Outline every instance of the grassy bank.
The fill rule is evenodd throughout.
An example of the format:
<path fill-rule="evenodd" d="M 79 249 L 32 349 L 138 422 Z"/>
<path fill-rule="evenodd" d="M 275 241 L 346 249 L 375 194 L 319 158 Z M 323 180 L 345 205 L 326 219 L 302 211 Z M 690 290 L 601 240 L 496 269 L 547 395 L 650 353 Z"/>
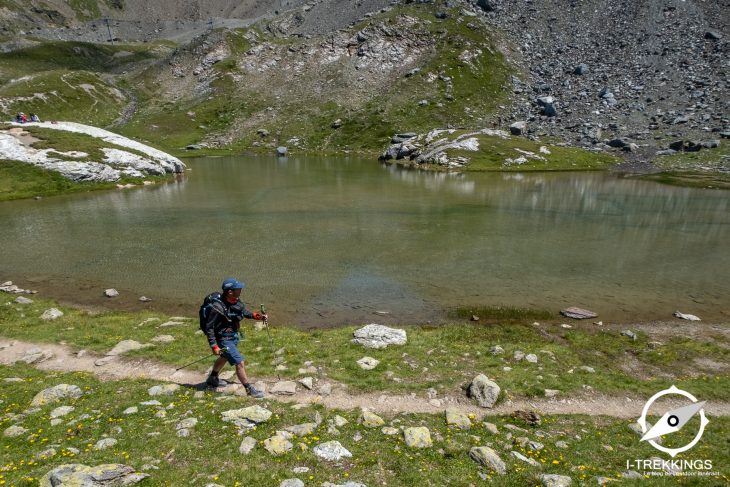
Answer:
<path fill-rule="evenodd" d="M 77 183 L 65 178 L 58 173 L 42 169 L 23 162 L 0 160 L 0 201 L 37 197 L 45 197 L 62 194 L 114 188 L 117 183 Z"/>
<path fill-rule="evenodd" d="M 620 335 L 623 328 L 605 327 L 583 322 L 564 327 L 562 321 L 543 321 L 538 325 L 529 320 L 504 318 L 485 324 L 456 321 L 447 327 L 407 326 L 408 344 L 375 351 L 350 343 L 355 326 L 306 332 L 290 327 L 271 327 L 275 350 L 284 349 L 278 354 L 274 354 L 265 332 L 255 330 L 250 321 L 245 322 L 242 346 L 251 374 L 256 377 L 276 377 L 275 365 L 284 365 L 286 370 L 278 371 L 284 379 L 303 377 L 299 370 L 313 364 L 319 377 L 340 382 L 353 391 L 388 391 L 423 395 L 431 386 L 441 394 L 461 394 L 461 387 L 480 373 L 485 373 L 502 387 L 504 397 L 540 397 L 548 389 L 557 389 L 566 397 L 590 387 L 595 392 L 647 395 L 672 385 L 685 386 L 701 397 L 730 400 L 730 340 L 726 334 L 714 331 L 698 337 L 677 335 L 658 339 L 636 330 L 637 340 Z M 174 319 L 165 315 L 146 313 L 107 313 L 92 315 L 82 310 L 60 307 L 66 314 L 51 325 L 39 319 L 44 310 L 57 305 L 51 301 L 34 298 L 33 305 L 14 304 L 12 295 L 2 294 L 0 298 L 0 336 L 49 343 L 63 342 L 76 349 L 106 352 L 124 338 L 148 344 L 157 335 L 172 335 L 176 341 L 129 353 L 134 357 L 143 357 L 174 365 L 183 365 L 190 356 L 203 356 L 209 352 L 206 340 L 201 336 L 195 319 Z M 374 371 L 363 371 L 355 361 L 369 355 L 381 362 Z M 536 355 L 537 363 L 515 358 L 517 351 Z M 204 361 L 190 367 L 203 375 L 210 364 Z M 492 354 L 491 347 L 501 346 L 505 353 Z M 168 322 L 179 323 L 171 326 L 159 326 Z"/>

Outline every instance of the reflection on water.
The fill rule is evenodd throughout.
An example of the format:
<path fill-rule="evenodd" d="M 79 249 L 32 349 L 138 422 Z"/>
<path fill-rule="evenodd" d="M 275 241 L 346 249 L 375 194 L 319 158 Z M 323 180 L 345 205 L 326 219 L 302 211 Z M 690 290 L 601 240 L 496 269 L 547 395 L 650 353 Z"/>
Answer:
<path fill-rule="evenodd" d="M 193 310 L 202 295 L 216 287 L 222 278 L 233 274 L 248 282 L 247 297 L 254 303 L 265 302 L 292 322 L 337 324 L 343 322 L 436 320 L 440 309 L 465 304 L 536 306 L 556 310 L 571 304 L 596 310 L 603 316 L 667 317 L 676 309 L 716 318 L 729 316 L 730 256 L 726 242 L 730 236 L 730 211 L 727 192 L 669 187 L 594 173 L 522 174 L 432 174 L 385 167 L 366 161 L 329 158 L 212 158 L 189 161 L 193 171 L 177 182 L 139 189 L 0 204 L 0 225 L 3 235 L 0 250 L 0 279 L 41 276 L 99 283 L 99 288 L 113 286 L 162 299 L 189 301 Z M 388 317 L 372 315 L 376 311 L 389 311 Z"/>

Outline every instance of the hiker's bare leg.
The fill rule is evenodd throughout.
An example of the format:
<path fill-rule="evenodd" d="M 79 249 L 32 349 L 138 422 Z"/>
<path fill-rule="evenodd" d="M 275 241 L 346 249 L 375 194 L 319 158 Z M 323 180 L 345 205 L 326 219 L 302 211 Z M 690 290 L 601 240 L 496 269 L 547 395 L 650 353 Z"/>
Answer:
<path fill-rule="evenodd" d="M 219 373 L 220 371 L 227 362 L 227 360 L 224 356 L 220 355 L 216 360 L 213 366 L 213 370 L 215 373 Z"/>
<path fill-rule="evenodd" d="M 239 379 L 242 384 L 248 384 L 249 380 L 246 373 L 245 367 L 243 361 L 235 366 L 236 373 Z"/>

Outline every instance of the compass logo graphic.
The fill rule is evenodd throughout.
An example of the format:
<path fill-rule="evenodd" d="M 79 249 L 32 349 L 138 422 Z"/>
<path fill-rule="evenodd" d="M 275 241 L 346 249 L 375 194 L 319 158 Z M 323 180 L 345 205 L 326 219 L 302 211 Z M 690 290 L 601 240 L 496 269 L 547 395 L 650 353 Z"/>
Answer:
<path fill-rule="evenodd" d="M 707 401 L 700 402 L 691 394 L 672 385 L 669 389 L 662 390 L 650 398 L 644 406 L 641 417 L 637 421 L 641 427 L 643 436 L 640 441 L 648 441 L 653 447 L 674 457 L 680 453 L 689 450 L 700 440 L 709 421 L 706 417 L 703 408 Z M 679 431 L 698 411 L 700 419 L 700 428 L 692 441 L 680 448 L 668 448 L 656 443 L 659 437 Z M 686 397 L 691 403 L 664 413 L 660 420 L 649 429 L 646 419 L 649 409 L 656 400 L 667 395 L 678 395 Z"/>

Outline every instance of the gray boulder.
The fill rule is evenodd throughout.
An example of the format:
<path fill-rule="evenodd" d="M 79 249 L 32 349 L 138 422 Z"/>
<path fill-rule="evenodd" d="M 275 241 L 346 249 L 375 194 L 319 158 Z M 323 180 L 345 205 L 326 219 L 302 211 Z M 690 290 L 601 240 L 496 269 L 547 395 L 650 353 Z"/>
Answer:
<path fill-rule="evenodd" d="M 522 135 L 526 132 L 527 123 L 524 121 L 518 121 L 510 125 L 510 133 L 517 136 Z"/>
<path fill-rule="evenodd" d="M 282 157 L 287 155 L 288 154 L 288 150 L 287 147 L 283 146 L 279 146 L 276 150 L 277 151 L 277 155 Z"/>
<path fill-rule="evenodd" d="M 493 469 L 499 474 L 506 474 L 506 466 L 503 460 L 499 456 L 496 451 L 489 447 L 484 446 L 482 447 L 474 447 L 470 450 L 469 455 L 473 460 L 483 466 Z"/>
<path fill-rule="evenodd" d="M 498 399 L 501 389 L 496 383 L 487 378 L 483 373 L 474 378 L 468 389 L 468 395 L 476 400 L 481 407 L 488 408 L 492 408 Z"/>
<path fill-rule="evenodd" d="M 82 396 L 83 392 L 77 385 L 60 384 L 49 388 L 45 389 L 36 394 L 31 402 L 31 406 L 41 406 L 67 398 L 76 399 Z"/>
<path fill-rule="evenodd" d="M 405 345 L 407 341 L 407 335 L 405 330 L 398 329 L 376 324 L 369 324 L 355 331 L 353 335 L 352 343 L 362 345 L 367 348 L 380 349 L 385 348 L 390 345 Z"/>

